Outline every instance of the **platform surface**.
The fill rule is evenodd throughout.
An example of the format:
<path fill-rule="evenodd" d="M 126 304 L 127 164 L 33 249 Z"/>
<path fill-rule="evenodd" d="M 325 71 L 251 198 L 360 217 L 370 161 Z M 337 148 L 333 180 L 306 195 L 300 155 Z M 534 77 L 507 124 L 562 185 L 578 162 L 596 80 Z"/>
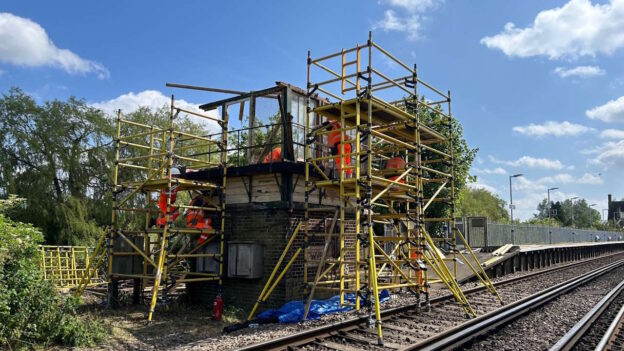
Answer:
<path fill-rule="evenodd" d="M 516 245 L 519 249 L 520 252 L 525 252 L 539 250 L 559 248 L 576 247 L 601 246 L 599 245 L 610 245 L 619 243 L 623 243 L 624 241 L 610 241 L 606 242 L 590 242 L 568 243 L 544 244 L 530 244 Z"/>
<path fill-rule="evenodd" d="M 502 255 L 495 255 L 494 252 L 475 252 L 475 254 L 480 263 L 485 270 L 506 260 L 522 252 L 528 252 L 552 249 L 587 247 L 620 244 L 624 243 L 624 241 L 611 241 L 607 242 L 591 242 L 569 243 L 545 244 L 531 244 L 515 245 L 512 247 Z M 462 264 L 458 263 L 457 268 L 457 281 L 462 282 L 468 280 L 474 277 L 473 271 L 469 268 L 467 264 Z M 452 270 L 452 264 L 447 264 L 448 268 Z"/>

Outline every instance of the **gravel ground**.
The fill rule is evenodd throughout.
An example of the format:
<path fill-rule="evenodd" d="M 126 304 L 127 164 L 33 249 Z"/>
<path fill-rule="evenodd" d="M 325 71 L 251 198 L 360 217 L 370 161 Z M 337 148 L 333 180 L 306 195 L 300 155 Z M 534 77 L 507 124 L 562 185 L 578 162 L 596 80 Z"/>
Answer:
<path fill-rule="evenodd" d="M 177 348 L 175 350 L 229 350 L 246 345 L 262 342 L 303 331 L 304 330 L 328 324 L 340 322 L 352 318 L 367 315 L 367 310 L 360 311 L 350 311 L 345 313 L 325 315 L 321 319 L 295 324 L 269 324 L 259 325 L 253 329 L 245 329 L 225 335 L 221 335 Z M 416 299 L 410 294 L 406 295 L 393 295 L 390 300 L 383 304 L 383 309 L 416 304 Z M 438 296 L 445 295 L 446 291 L 438 287 L 431 289 L 430 294 L 431 298 Z"/>
<path fill-rule="evenodd" d="M 624 303 L 624 293 L 620 293 L 617 297 L 601 315 L 583 337 L 572 350 L 578 351 L 587 350 L 594 350 L 600 341 L 615 317 Z"/>
<path fill-rule="evenodd" d="M 97 314 L 113 327 L 112 334 L 105 344 L 98 348 L 102 350 L 168 349 L 179 350 L 215 350 L 224 351 L 251 344 L 266 341 L 308 329 L 353 318 L 368 313 L 364 311 L 353 311 L 339 314 L 327 315 L 318 320 L 295 324 L 280 324 L 260 325 L 256 328 L 242 330 L 222 336 L 221 331 L 226 325 L 240 321 L 231 316 L 227 321 L 217 322 L 210 320 L 211 311 L 206 308 L 188 307 L 174 307 L 166 311 L 160 310 L 154 324 L 149 327 L 145 326 L 144 317 L 145 309 L 141 306 L 114 310 L 94 309 Z M 391 300 L 383 304 L 383 309 L 415 304 L 415 298 L 411 295 L 393 295 Z M 508 288 L 502 295 L 506 302 L 514 301 L 526 294 L 525 288 Z M 490 299 L 483 300 L 471 298 L 469 299 L 479 315 L 493 307 Z M 445 304 L 445 315 L 457 315 L 457 323 L 463 322 L 463 312 L 457 309 L 457 304 Z M 447 290 L 439 286 L 431 288 L 431 298 L 448 294 Z M 520 272 L 492 280 L 501 281 L 539 271 L 535 270 L 530 272 Z M 592 269 L 597 263 L 579 266 L 574 274 Z M 571 273 L 564 274 L 549 274 L 557 276 L 556 282 L 568 279 Z M 427 314 L 429 321 L 437 319 L 440 308 L 437 313 Z M 480 284 L 472 282 L 463 285 L 464 290 Z M 431 327 L 428 333 L 433 333 L 437 328 Z M 405 336 L 400 340 L 405 343 Z"/>
<path fill-rule="evenodd" d="M 497 331 L 467 348 L 473 350 L 546 350 L 555 343 L 571 328 L 599 301 L 624 278 L 624 266 L 595 279 L 591 282 L 572 291 L 552 301 L 532 312 L 501 328 Z"/>
<path fill-rule="evenodd" d="M 594 323 L 580 341 L 574 346 L 573 350 L 579 351 L 584 350 L 594 350 L 606 332 L 609 326 L 624 304 L 624 293 L 620 293 Z M 618 347 L 624 347 L 621 343 Z"/>
<path fill-rule="evenodd" d="M 315 327 L 341 321 L 358 316 L 367 314 L 365 312 L 350 311 L 346 313 L 327 315 L 317 321 L 309 321 L 293 325 L 261 325 L 254 329 L 247 329 L 182 346 L 175 350 L 228 350 L 243 346 L 270 340 Z M 403 326 L 413 331 L 418 330 L 420 339 L 426 336 L 465 322 L 463 310 L 454 302 L 447 302 L 441 306 L 416 316 L 408 316 L 417 319 L 412 323 L 407 323 Z M 549 278 L 527 284 L 535 284 L 543 288 L 557 284 L 573 277 L 581 272 L 587 272 L 605 263 L 593 262 L 562 272 L 548 274 Z M 529 295 L 534 291 L 523 286 L 512 286 L 499 290 L 507 304 Z M 498 304 L 494 302 L 491 296 L 477 298 L 468 298 L 479 315 L 498 308 Z M 401 306 L 415 304 L 415 298 L 411 295 L 395 296 L 383 305 L 384 309 Z M 389 331 L 384 333 L 384 339 L 405 344 L 407 340 L 404 332 Z M 493 281 L 501 281 L 529 274 L 540 270 L 535 270 L 530 272 L 519 272 L 495 279 Z M 431 298 L 448 294 L 447 290 L 440 286 L 431 288 Z M 481 285 L 477 282 L 471 282 L 463 285 L 464 290 Z M 551 266 L 549 268 L 566 265 L 570 262 Z M 441 318 L 440 309 L 444 309 L 443 318 Z M 412 343 L 419 339 L 414 338 L 407 343 Z M 369 330 L 363 330 L 362 334 L 368 334 Z M 339 343 L 347 343 L 340 340 L 333 340 Z"/>

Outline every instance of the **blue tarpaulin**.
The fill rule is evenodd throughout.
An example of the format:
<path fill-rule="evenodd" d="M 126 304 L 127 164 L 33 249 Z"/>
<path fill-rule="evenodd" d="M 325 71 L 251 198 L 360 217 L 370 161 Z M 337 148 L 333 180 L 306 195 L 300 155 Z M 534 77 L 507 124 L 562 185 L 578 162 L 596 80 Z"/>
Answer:
<path fill-rule="evenodd" d="M 300 300 L 288 302 L 278 309 L 270 309 L 265 311 L 258 315 L 258 321 L 278 319 L 280 323 L 296 323 L 301 321 L 303 317 L 305 305 L 305 301 Z M 325 300 L 312 300 L 307 320 L 312 320 L 317 319 L 326 314 L 348 311 L 353 308 L 349 306 L 341 307 L 339 294 Z M 379 293 L 381 303 L 388 301 L 390 298 L 390 294 L 386 289 Z M 355 294 L 345 294 L 345 301 L 351 304 L 355 304 Z"/>

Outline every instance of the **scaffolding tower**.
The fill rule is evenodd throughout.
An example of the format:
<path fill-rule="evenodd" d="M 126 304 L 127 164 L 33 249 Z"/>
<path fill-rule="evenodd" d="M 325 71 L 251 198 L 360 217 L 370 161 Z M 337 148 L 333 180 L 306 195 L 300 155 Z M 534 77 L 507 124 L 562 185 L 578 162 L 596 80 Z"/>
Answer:
<path fill-rule="evenodd" d="M 462 258 L 487 288 L 500 299 L 484 271 L 455 225 L 454 214 L 455 191 L 451 92 L 444 93 L 418 78 L 416 66 L 408 66 L 375 43 L 370 33 L 367 43 L 314 59 L 308 51 L 307 98 L 317 94 L 328 99 L 317 106 L 309 104 L 307 110 L 305 159 L 306 199 L 304 223 L 304 280 L 308 296 L 305 315 L 316 292 L 323 291 L 339 294 L 342 306 L 352 305 L 356 310 L 368 305 L 371 325 L 376 327 L 379 345 L 383 345 L 379 298 L 381 290 L 411 292 L 428 305 L 430 283 L 443 283 L 463 307 L 467 317 L 476 315 L 456 281 L 458 259 Z M 340 205 L 336 207 L 312 204 L 316 192 L 339 192 Z M 392 66 L 392 71 L 403 71 L 399 77 L 390 77 L 373 65 L 373 60 Z M 434 229 L 443 235 L 431 236 L 427 229 Z M 432 216 L 434 206 L 443 216 Z M 459 250 L 459 245 L 465 246 L 466 254 Z M 338 246 L 338 251 L 331 254 L 331 248 Z M 311 252 L 312 247 L 323 249 Z M 431 93 L 437 97 L 429 101 Z"/>
<path fill-rule="evenodd" d="M 225 218 L 225 193 L 227 174 L 227 140 L 228 118 L 224 110 L 219 118 L 178 106 L 172 94 L 168 124 L 161 126 L 124 119 L 118 110 L 115 144 L 115 161 L 113 179 L 113 193 L 111 225 L 98 243 L 82 282 L 87 283 L 107 256 L 109 299 L 114 298 L 118 280 L 134 280 L 135 291 L 151 293 L 148 316 L 150 322 L 158 300 L 165 302 L 180 284 L 209 281 L 222 285 Z M 209 123 L 220 131 L 220 137 L 214 137 L 197 135 L 182 129 L 182 115 L 190 116 L 200 123 Z M 182 217 L 183 211 L 201 211 L 209 215 L 213 225 L 206 228 L 188 227 L 175 222 L 176 217 Z M 220 181 L 184 179 L 184 175 L 200 168 L 221 168 Z M 203 199 L 200 205 L 183 203 L 198 196 Z M 204 260 L 208 262 L 202 265 L 213 267 L 207 271 L 200 271 L 199 267 Z M 84 283 L 76 291 L 76 295 L 82 294 Z M 209 244 L 213 249 L 206 249 Z"/>
<path fill-rule="evenodd" d="M 81 282 L 88 265 L 93 254 L 93 248 L 82 246 L 69 246 L 39 245 L 40 255 L 40 268 L 43 276 L 43 280 L 50 281 L 57 289 L 69 289 L 77 287 Z M 96 285 L 102 282 L 96 270 L 89 280 L 84 282 L 88 286 Z"/>

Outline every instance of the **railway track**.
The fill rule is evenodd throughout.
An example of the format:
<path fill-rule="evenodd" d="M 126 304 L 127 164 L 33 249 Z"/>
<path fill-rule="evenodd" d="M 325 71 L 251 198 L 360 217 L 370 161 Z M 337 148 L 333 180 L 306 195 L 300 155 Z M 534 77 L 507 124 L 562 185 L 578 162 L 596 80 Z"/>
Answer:
<path fill-rule="evenodd" d="M 551 351 L 568 350 L 620 350 L 624 349 L 624 293 L 624 279 L 597 303 L 593 306 L 591 310 L 560 339 L 551 349 Z"/>
<path fill-rule="evenodd" d="M 620 350 L 624 349 L 624 304 L 619 310 L 618 314 L 616 315 L 603 335 L 603 336 L 594 350 L 600 351 L 607 350 Z"/>
<path fill-rule="evenodd" d="M 583 308 L 581 299 L 590 294 L 596 296 L 607 286 L 616 285 L 616 281 L 621 282 L 621 278 L 624 273 L 624 259 L 596 269 L 564 282 L 546 289 L 470 321 L 460 326 L 439 334 L 420 343 L 412 345 L 404 350 L 433 350 L 476 349 L 480 350 L 497 349 L 506 349 L 522 346 L 526 350 L 543 349 L 543 345 L 532 345 L 532 340 L 541 339 L 547 343 L 553 336 L 558 334 L 560 326 L 555 323 L 548 323 L 540 329 L 539 319 L 547 319 L 545 310 L 551 302 L 556 305 L 557 301 L 562 305 L 570 305 L 572 301 L 580 303 L 573 308 Z M 557 317 L 563 323 L 574 321 L 574 315 L 565 310 L 562 306 L 558 306 Z M 527 330 L 527 326 L 532 326 L 534 330 Z M 556 350 L 561 349 L 559 345 L 552 348 Z M 526 336 L 530 332 L 532 339 Z"/>
<path fill-rule="evenodd" d="M 377 346 L 375 331 L 369 325 L 367 316 L 359 317 L 336 323 L 323 326 L 260 343 L 242 347 L 238 349 L 242 351 L 257 350 L 339 350 L 349 351 L 356 350 L 419 349 L 436 340 L 441 335 L 455 329 L 461 328 L 501 308 L 497 300 L 482 287 L 475 287 L 464 292 L 480 317 L 472 320 L 467 320 L 461 307 L 448 295 L 435 298 L 430 301 L 430 308 L 419 309 L 414 306 L 403 306 L 382 311 L 382 327 L 384 331 L 384 347 Z M 617 259 L 624 258 L 624 253 L 616 254 L 577 262 L 497 282 L 495 285 L 507 304 L 506 308 L 529 297 L 533 292 L 547 288 L 552 289 L 571 279 L 578 278 L 579 274 L 594 271 Z M 624 264 L 623 260 L 618 264 Z"/>

